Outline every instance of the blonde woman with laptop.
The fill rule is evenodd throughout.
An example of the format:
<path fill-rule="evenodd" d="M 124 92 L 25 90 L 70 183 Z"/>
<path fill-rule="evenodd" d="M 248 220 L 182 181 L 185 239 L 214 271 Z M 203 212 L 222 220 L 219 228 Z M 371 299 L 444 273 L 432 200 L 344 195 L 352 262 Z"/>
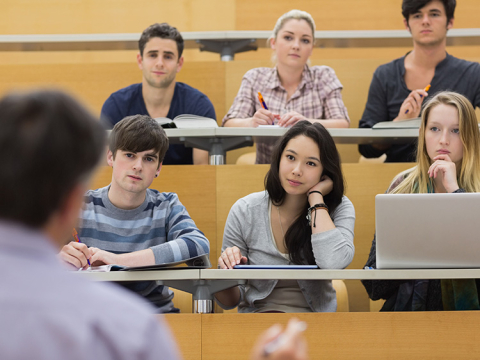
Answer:
<path fill-rule="evenodd" d="M 480 135 L 477 119 L 472 105 L 464 96 L 453 92 L 439 92 L 426 105 L 423 111 L 419 135 L 416 166 L 397 175 L 386 192 L 391 194 L 480 192 Z M 467 310 L 480 309 L 479 298 L 480 281 L 471 279 L 459 280 L 369 281 L 362 281 L 371 300 L 387 299 L 381 311 L 450 310 Z M 366 267 L 376 268 L 376 241 L 374 237 Z M 448 217 L 448 207 L 444 208 Z"/>

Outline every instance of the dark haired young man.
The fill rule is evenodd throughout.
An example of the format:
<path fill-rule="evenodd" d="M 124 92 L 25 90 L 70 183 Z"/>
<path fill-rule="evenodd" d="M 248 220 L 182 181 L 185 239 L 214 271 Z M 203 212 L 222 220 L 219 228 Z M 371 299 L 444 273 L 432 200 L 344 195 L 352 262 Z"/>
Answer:
<path fill-rule="evenodd" d="M 160 172 L 164 156 L 168 148 L 168 139 L 165 132 L 157 122 L 146 115 L 137 115 L 127 117 L 115 125 L 110 135 L 109 148 L 107 160 L 113 171 L 111 184 L 103 188 L 86 192 L 84 210 L 81 215 L 81 222 L 79 233 L 82 243 L 71 242 L 63 247 L 60 256 L 63 260 L 79 268 L 87 266 L 87 259 L 93 264 L 115 264 L 127 266 L 142 266 L 174 262 L 209 253 L 209 242 L 195 224 L 175 193 L 163 193 L 148 188 Z M 127 287 L 143 296 L 156 306 L 160 312 L 179 312 L 172 304 L 173 293 L 166 287 L 159 286 L 154 282 L 141 282 L 126 285 Z"/>
<path fill-rule="evenodd" d="M 20 95 L 9 95 L 0 100 L 0 165 L 3 170 L 0 174 L 0 287 L 0 359 L 34 359 L 39 360 L 86 359 L 96 355 L 103 360 L 178 359 L 174 342 L 168 329 L 152 315 L 153 309 L 131 293 L 110 284 L 90 282 L 66 271 L 58 262 L 57 251 L 65 242 L 76 223 L 90 177 L 104 150 L 105 132 L 98 120 L 67 95 L 53 91 L 39 91 Z"/>
<path fill-rule="evenodd" d="M 456 0 L 403 0 L 402 12 L 406 29 L 410 31 L 413 41 L 413 49 L 404 56 L 391 62 L 378 67 L 373 76 L 365 110 L 359 124 L 359 128 L 372 128 L 377 122 L 390 121 L 396 121 L 420 117 L 422 104 L 429 95 L 444 90 L 456 91 L 467 97 L 475 107 L 480 107 L 480 64 L 463 60 L 453 57 L 446 52 L 446 41 L 447 31 L 453 27 Z M 386 162 L 408 162 L 415 161 L 416 141 L 410 143 L 393 145 L 359 145 L 359 152 L 367 158 L 378 157 L 386 153 Z M 424 89 L 431 84 L 428 94 Z"/>
<path fill-rule="evenodd" d="M 172 119 L 181 114 L 191 114 L 216 119 L 215 111 L 212 104 L 206 95 L 184 83 L 176 82 L 176 74 L 181 70 L 184 60 L 182 56 L 184 45 L 183 38 L 177 29 L 165 23 L 160 24 L 156 23 L 144 30 L 139 41 L 139 54 L 137 54 L 137 63 L 143 75 L 141 83 L 131 85 L 115 92 L 105 101 L 101 113 L 102 120 L 111 128 L 126 116 L 141 114 L 148 115 L 153 118 L 166 117 Z M 208 164 L 208 152 L 198 149 L 187 148 L 181 144 L 171 144 L 164 160 L 164 165 L 177 164 Z"/>

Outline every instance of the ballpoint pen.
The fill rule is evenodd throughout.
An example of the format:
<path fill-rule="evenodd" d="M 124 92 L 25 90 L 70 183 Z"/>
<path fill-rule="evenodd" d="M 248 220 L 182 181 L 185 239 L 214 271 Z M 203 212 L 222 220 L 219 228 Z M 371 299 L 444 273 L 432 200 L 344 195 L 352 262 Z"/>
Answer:
<path fill-rule="evenodd" d="M 429 90 L 431 86 L 430 84 L 428 85 L 424 88 L 424 91 L 429 91 Z M 405 113 L 406 115 L 409 111 L 409 110 L 408 108 Z M 420 94 L 420 97 L 422 97 L 424 96 Z"/>
<path fill-rule="evenodd" d="M 260 102 L 262 106 L 265 110 L 268 110 L 268 108 L 265 102 L 261 93 L 259 91 L 258 93 L 258 97 Z"/>
<path fill-rule="evenodd" d="M 264 109 L 267 110 L 268 110 L 268 108 L 261 93 L 262 92 L 258 92 L 258 95 L 259 101 Z M 275 125 L 274 121 L 273 123 L 272 121 L 272 125 Z"/>
<path fill-rule="evenodd" d="M 78 243 L 81 243 L 80 239 L 77 232 L 75 228 L 73 228 L 72 233 L 73 237 L 76 239 Z M 87 262 L 90 267 L 91 265 L 89 259 L 87 259 Z"/>

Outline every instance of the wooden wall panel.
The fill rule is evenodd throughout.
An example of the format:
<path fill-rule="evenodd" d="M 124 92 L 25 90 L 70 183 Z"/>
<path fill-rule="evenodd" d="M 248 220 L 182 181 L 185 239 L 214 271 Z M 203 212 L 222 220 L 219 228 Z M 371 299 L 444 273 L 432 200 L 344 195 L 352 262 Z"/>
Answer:
<path fill-rule="evenodd" d="M 149 0 L 130 1 L 126 0 L 72 0 L 68 1 L 54 0 L 37 1 L 33 0 L 3 0 L 0 5 L 0 34 L 68 34 L 75 33 L 79 34 L 90 33 L 140 33 L 148 26 L 156 22 L 167 22 L 175 26 L 181 31 L 204 31 L 233 30 L 235 22 L 235 0 L 163 0 L 159 1 Z"/>
<path fill-rule="evenodd" d="M 253 29 L 264 30 L 272 30 L 278 18 L 284 13 L 294 8 L 303 10 L 309 12 L 315 20 L 317 30 L 346 30 L 369 29 L 403 29 L 402 17 L 399 10 L 400 6 L 400 2 L 395 0 L 388 0 L 384 1 L 374 0 L 343 0 L 339 1 L 319 0 L 305 0 L 298 2 L 297 1 L 293 7 L 291 2 L 287 0 L 277 0 L 273 11 L 270 2 L 257 3 L 252 0 L 245 0 L 236 2 L 236 23 L 239 30 Z M 255 11 L 248 11 L 248 9 L 255 9 Z"/>
<path fill-rule="evenodd" d="M 163 0 L 159 1 L 147 0 L 132 1 L 124 0 L 73 0 L 69 1 L 51 0 L 40 1 L 32 0 L 3 0 L 0 5 L 0 33 L 9 34 L 130 33 L 139 33 L 149 25 L 156 22 L 169 22 L 182 31 L 258 30 L 271 30 L 279 16 L 294 7 L 310 12 L 316 21 L 318 30 L 364 30 L 403 29 L 403 20 L 400 0 L 304 0 L 296 2 L 294 6 L 287 0 L 270 1 L 260 2 L 252 0 Z M 463 0 L 457 4 L 455 27 L 460 28 L 473 28 L 478 27 L 477 15 L 479 8 L 477 0 Z"/>
<path fill-rule="evenodd" d="M 166 314 L 164 315 L 155 315 L 160 319 L 166 322 L 172 332 L 179 350 L 184 360 L 201 360 L 202 344 L 201 345 L 202 337 L 202 319 L 200 314 Z M 161 358 L 161 354 L 159 354 L 159 358 Z"/>
<path fill-rule="evenodd" d="M 177 76 L 177 80 L 188 84 L 204 93 L 210 100 L 214 106 L 218 123 L 221 124 L 221 121 L 227 110 L 225 106 L 225 89 L 227 85 L 225 74 L 226 63 L 219 61 L 211 61 L 209 62 L 185 62 L 183 68 Z"/>
<path fill-rule="evenodd" d="M 386 313 L 331 313 L 295 314 L 294 316 L 306 322 L 308 326 L 304 334 L 307 341 L 310 359 L 330 359 L 334 360 L 353 359 L 390 359 L 394 360 L 407 359 L 475 359 L 480 357 L 480 347 L 477 337 L 480 312 L 462 312 L 408 312 Z M 231 360 L 247 359 L 258 336 L 270 326 L 278 322 L 284 326 L 292 314 L 218 314 L 216 315 L 202 315 L 202 360 L 215 360 L 225 358 L 226 353 Z"/>
<path fill-rule="evenodd" d="M 395 176 L 402 171 L 414 165 L 410 163 L 367 164 L 366 164 L 343 164 L 342 168 L 347 185 L 346 195 L 352 202 L 355 208 L 356 215 L 354 245 L 355 245 L 355 256 L 348 268 L 357 269 L 363 268 L 366 263 L 375 231 L 375 195 L 384 193 Z M 361 282 L 357 280 L 345 280 L 347 286 L 350 303 L 350 311 L 369 311 L 370 306 L 368 296 Z"/>
<path fill-rule="evenodd" d="M 102 104 L 112 92 L 130 84 L 141 81 L 141 75 L 135 63 L 128 64 L 38 64 L 4 65 L 0 66 L 0 93 L 12 90 L 36 88 L 41 87 L 59 87 L 68 91 L 80 99 L 99 115 Z"/>
<path fill-rule="evenodd" d="M 0 65 L 0 95 L 8 91 L 44 87 L 59 87 L 68 91 L 79 98 L 93 111 L 98 115 L 104 102 L 111 93 L 131 84 L 141 82 L 143 76 L 134 61 L 133 61 L 128 63 L 84 63 L 68 64 L 64 63 L 58 64 L 51 63 L 41 64 L 18 64 Z M 217 114 L 223 114 L 225 110 L 224 90 L 225 86 L 225 76 L 224 63 L 219 61 L 213 62 L 188 62 L 177 76 L 178 81 L 183 81 L 205 93 L 213 103 Z"/>
<path fill-rule="evenodd" d="M 242 0 L 236 2 L 236 8 L 235 13 L 237 30 L 272 30 L 278 18 L 284 13 L 294 8 L 309 12 L 314 18 L 317 30 L 385 30 L 404 29 L 403 18 L 401 11 L 401 0 L 341 0 L 337 1 L 323 0 L 306 0 L 298 1 L 293 5 L 289 0 L 278 0 L 273 7 L 271 2 L 260 2 L 253 0 Z M 455 28 L 478 28 L 478 19 L 477 15 L 480 8 L 477 0 L 464 0 L 457 3 Z"/>
<path fill-rule="evenodd" d="M 225 165 L 221 166 L 217 166 L 217 188 L 216 186 L 217 197 L 217 260 L 221 253 L 224 229 L 228 214 L 233 204 L 239 199 L 251 193 L 264 190 L 263 180 L 269 168 L 269 165 Z"/>

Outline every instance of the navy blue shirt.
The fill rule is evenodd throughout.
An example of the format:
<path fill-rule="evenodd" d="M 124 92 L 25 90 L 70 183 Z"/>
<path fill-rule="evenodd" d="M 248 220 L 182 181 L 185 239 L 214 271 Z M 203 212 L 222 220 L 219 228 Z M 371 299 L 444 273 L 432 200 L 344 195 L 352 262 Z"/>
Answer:
<path fill-rule="evenodd" d="M 114 125 L 125 117 L 138 114 L 143 115 L 150 115 L 147 110 L 142 94 L 142 83 L 131 85 L 111 94 L 102 107 L 101 114 L 102 120 L 110 130 Z M 187 114 L 196 115 L 216 119 L 214 107 L 206 95 L 184 83 L 176 82 L 173 96 L 168 113 L 166 117 L 173 120 L 177 115 Z M 193 164 L 192 148 L 188 148 L 181 144 L 170 144 L 169 148 L 162 163 L 166 165 L 181 164 Z"/>
<path fill-rule="evenodd" d="M 359 123 L 359 128 L 370 128 L 378 122 L 391 121 L 397 117 L 402 104 L 411 92 L 407 87 L 404 78 L 405 73 L 404 56 L 389 63 L 379 66 L 374 73 L 370 87 L 366 107 Z M 480 64 L 456 58 L 448 54 L 436 67 L 434 76 L 431 82 L 431 86 L 427 100 L 440 91 L 455 91 L 467 97 L 474 107 L 480 107 Z M 408 143 L 392 145 L 385 153 L 387 154 L 386 162 L 416 162 L 416 156 L 417 140 Z M 359 145 L 359 152 L 367 158 L 383 156 L 384 151 L 376 149 L 371 145 Z"/>

